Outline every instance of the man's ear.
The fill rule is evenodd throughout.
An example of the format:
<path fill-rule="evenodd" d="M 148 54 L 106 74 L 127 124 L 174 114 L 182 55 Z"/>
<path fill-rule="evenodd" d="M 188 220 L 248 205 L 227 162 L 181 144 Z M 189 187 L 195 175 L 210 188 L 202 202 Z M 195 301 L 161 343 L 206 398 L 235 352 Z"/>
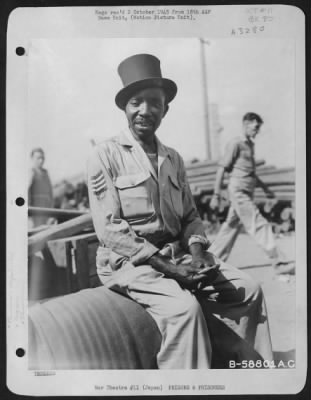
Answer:
<path fill-rule="evenodd" d="M 165 106 L 163 116 L 164 117 L 167 113 L 169 109 L 169 105 L 167 104 L 165 104 Z"/>

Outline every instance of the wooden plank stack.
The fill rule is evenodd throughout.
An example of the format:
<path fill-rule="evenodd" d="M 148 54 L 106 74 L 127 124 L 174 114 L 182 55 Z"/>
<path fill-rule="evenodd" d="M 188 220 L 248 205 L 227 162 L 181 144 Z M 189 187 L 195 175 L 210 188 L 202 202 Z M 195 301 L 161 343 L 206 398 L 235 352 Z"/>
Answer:
<path fill-rule="evenodd" d="M 265 165 L 265 160 L 258 160 L 256 163 L 258 176 L 275 192 L 278 201 L 293 202 L 295 197 L 295 171 L 294 167 L 278 168 L 272 165 Z M 208 202 L 213 194 L 216 171 L 217 171 L 217 161 L 201 161 L 193 164 L 186 164 L 186 169 L 191 191 L 198 202 L 200 198 L 204 198 L 204 203 Z M 263 191 L 258 187 L 255 192 L 255 202 L 260 203 L 265 202 L 266 197 Z M 223 197 L 227 197 L 225 189 L 226 189 L 228 182 L 228 177 L 225 177 L 223 184 Z"/>

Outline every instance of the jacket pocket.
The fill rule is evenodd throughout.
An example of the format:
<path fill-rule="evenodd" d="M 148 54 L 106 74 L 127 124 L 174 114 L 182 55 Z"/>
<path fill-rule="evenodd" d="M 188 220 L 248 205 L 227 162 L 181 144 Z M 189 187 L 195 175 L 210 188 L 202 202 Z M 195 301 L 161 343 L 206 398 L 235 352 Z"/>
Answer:
<path fill-rule="evenodd" d="M 182 189 L 178 181 L 176 176 L 172 175 L 168 175 L 169 185 L 168 191 L 169 189 L 169 194 L 172 205 L 173 208 L 179 217 L 183 217 L 183 206 Z"/>
<path fill-rule="evenodd" d="M 154 208 L 152 203 L 150 191 L 148 189 L 148 179 L 150 179 L 150 175 L 145 173 L 137 173 L 139 174 L 126 175 L 120 176 L 115 179 L 114 184 L 118 191 L 123 215 L 125 218 L 134 219 L 140 219 L 146 217 L 150 217 L 150 215 L 154 214 Z"/>

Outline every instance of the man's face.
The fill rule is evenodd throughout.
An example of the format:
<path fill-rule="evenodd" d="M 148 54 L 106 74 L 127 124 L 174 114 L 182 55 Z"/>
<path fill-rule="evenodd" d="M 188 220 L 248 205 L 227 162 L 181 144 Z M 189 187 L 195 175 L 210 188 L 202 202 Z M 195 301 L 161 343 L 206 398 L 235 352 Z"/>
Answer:
<path fill-rule="evenodd" d="M 261 125 L 261 123 L 256 120 L 247 120 L 243 122 L 244 128 L 244 133 L 246 137 L 247 138 L 251 139 L 255 139 L 256 136 L 259 132 Z"/>
<path fill-rule="evenodd" d="M 33 167 L 36 168 L 41 168 L 43 166 L 45 159 L 44 154 L 40 152 L 35 152 L 32 156 Z"/>
<path fill-rule="evenodd" d="M 147 88 L 136 93 L 129 100 L 125 108 L 126 116 L 132 133 L 138 137 L 143 138 L 153 135 L 159 126 L 168 109 L 165 100 L 165 94 L 161 88 Z"/>

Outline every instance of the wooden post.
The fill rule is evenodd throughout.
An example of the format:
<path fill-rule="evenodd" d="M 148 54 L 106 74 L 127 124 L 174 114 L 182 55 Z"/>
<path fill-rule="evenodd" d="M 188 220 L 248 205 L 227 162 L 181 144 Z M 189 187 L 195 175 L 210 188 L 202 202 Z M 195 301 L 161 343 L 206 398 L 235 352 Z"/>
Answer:
<path fill-rule="evenodd" d="M 205 133 L 206 143 L 206 154 L 207 160 L 211 160 L 212 159 L 211 148 L 210 131 L 209 126 L 208 103 L 207 80 L 206 66 L 205 49 L 205 44 L 209 44 L 207 41 L 202 38 L 200 38 L 200 51 L 201 55 L 202 75 L 203 98 L 204 114 Z"/>
<path fill-rule="evenodd" d="M 88 242 L 85 238 L 80 240 L 76 240 L 74 245 L 75 251 L 76 273 L 77 289 L 79 290 L 90 287 L 90 269 L 88 253 Z"/>
<path fill-rule="evenodd" d="M 67 220 L 75 218 L 82 215 L 86 213 L 85 211 L 71 210 L 66 210 L 62 209 L 52 208 L 34 207 L 30 206 L 29 208 L 28 206 L 28 215 L 31 216 L 40 216 L 53 217 L 63 222 Z"/>

